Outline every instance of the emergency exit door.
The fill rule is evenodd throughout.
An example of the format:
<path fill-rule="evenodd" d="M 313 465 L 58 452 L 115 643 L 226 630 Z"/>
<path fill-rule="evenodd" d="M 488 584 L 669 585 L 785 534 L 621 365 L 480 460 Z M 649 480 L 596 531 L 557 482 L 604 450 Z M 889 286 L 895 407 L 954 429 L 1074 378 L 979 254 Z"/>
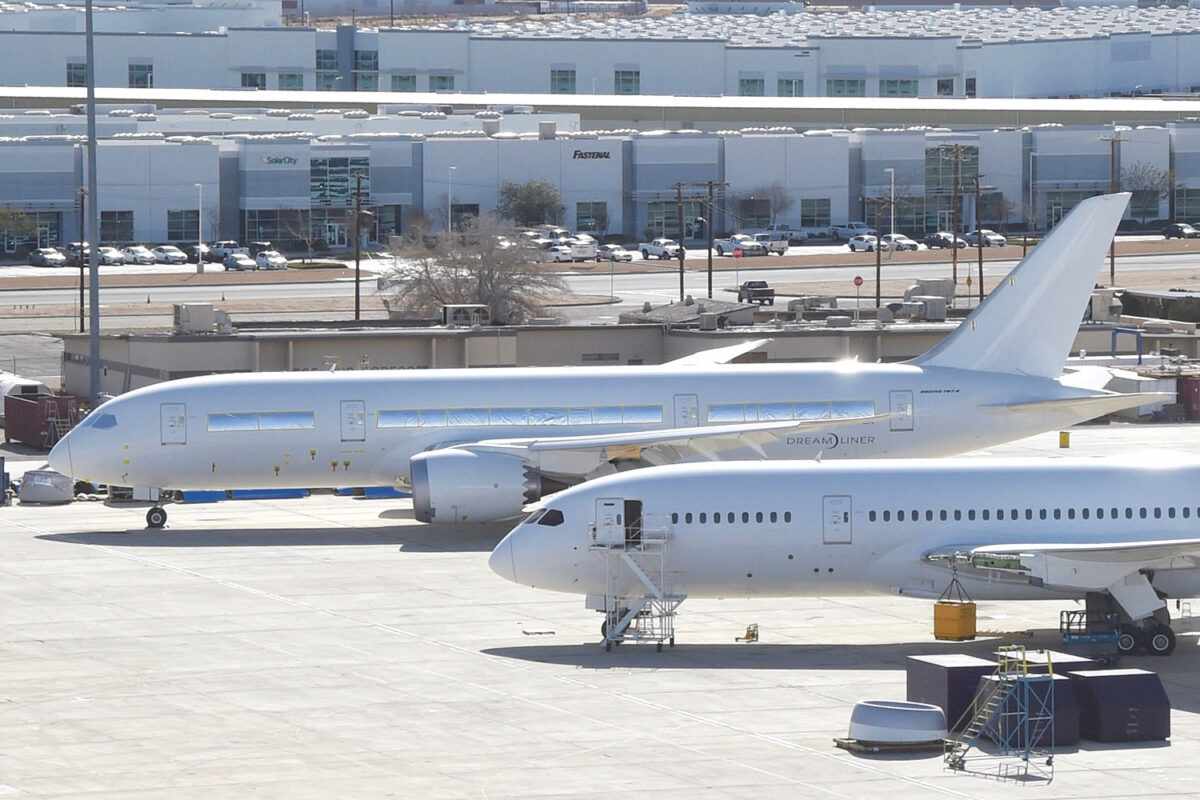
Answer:
<path fill-rule="evenodd" d="M 679 428 L 695 427 L 700 425 L 698 396 L 694 394 L 679 394 L 674 396 L 674 427 Z"/>
<path fill-rule="evenodd" d="M 340 417 L 341 435 L 341 442 L 360 442 L 365 441 L 365 401 L 341 401 L 341 413 Z"/>
<path fill-rule="evenodd" d="M 823 497 L 823 544 L 852 544 L 852 497 L 843 495 L 836 495 Z"/>
<path fill-rule="evenodd" d="M 186 404 L 178 403 L 162 403 L 160 407 L 160 428 L 162 445 L 183 445 L 187 444 Z"/>
<path fill-rule="evenodd" d="M 912 431 L 914 427 L 914 407 L 913 392 L 909 390 L 897 390 L 889 392 L 890 417 L 890 431 Z"/>

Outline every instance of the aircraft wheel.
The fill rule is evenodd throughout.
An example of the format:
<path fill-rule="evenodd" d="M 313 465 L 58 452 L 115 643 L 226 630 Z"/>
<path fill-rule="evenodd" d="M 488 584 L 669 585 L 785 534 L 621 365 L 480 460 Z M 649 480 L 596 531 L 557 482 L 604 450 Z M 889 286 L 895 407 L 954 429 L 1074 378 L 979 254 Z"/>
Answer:
<path fill-rule="evenodd" d="M 1142 644 L 1142 632 L 1136 626 L 1130 625 L 1122 625 L 1118 632 L 1117 647 L 1118 652 L 1123 655 L 1130 655 L 1136 652 Z"/>
<path fill-rule="evenodd" d="M 167 520 L 167 512 L 161 507 L 156 506 L 148 510 L 146 517 L 146 521 L 147 527 L 157 529 L 163 528 Z"/>
<path fill-rule="evenodd" d="M 1176 638 L 1172 629 L 1167 625 L 1160 624 L 1153 627 L 1146 636 L 1146 649 L 1149 654 L 1159 656 L 1168 656 L 1174 651 L 1176 644 Z"/>

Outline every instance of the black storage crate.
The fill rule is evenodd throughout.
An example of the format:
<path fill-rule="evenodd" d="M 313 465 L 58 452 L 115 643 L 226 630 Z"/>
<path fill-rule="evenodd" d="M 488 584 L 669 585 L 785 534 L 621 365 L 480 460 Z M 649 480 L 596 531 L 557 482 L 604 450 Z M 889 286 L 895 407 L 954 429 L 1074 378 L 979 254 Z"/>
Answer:
<path fill-rule="evenodd" d="M 1080 710 L 1080 736 L 1084 739 L 1102 742 L 1127 742 L 1165 740 L 1170 736 L 1170 707 L 1167 695 L 1157 673 L 1139 669 L 1118 669 L 1114 670 L 1090 670 L 1069 672 L 1068 677 L 1072 680 Z"/>
<path fill-rule="evenodd" d="M 909 656 L 906 661 L 907 701 L 927 703 L 941 707 L 945 713 L 948 726 L 953 729 L 959 722 L 963 714 L 970 706 L 981 677 L 994 673 L 997 666 L 995 662 L 973 656 L 960 654 Z"/>

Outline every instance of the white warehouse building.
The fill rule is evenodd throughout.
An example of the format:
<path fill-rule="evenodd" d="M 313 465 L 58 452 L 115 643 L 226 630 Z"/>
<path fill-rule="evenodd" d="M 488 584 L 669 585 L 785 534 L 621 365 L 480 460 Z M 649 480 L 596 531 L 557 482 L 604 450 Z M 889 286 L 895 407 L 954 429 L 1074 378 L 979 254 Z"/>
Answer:
<path fill-rule="evenodd" d="M 226 21 L 216 26 L 211 7 L 197 5 L 112 7 L 101 14 L 96 49 L 98 83 L 112 87 L 420 92 L 496 92 L 621 95 L 900 97 L 1094 97 L 1120 93 L 1191 93 L 1200 88 L 1200 8 L 1087 6 L 1051 9 L 1005 7 L 751 14 L 677 14 L 668 16 L 523 18 L 516 21 L 460 20 L 417 28 L 360 29 L 346 24 L 330 30 L 245 23 L 263 17 L 261 0 L 238 0 Z M 84 44 L 75 10 L 0 5 L 0 80 L 9 85 L 82 86 Z"/>
<path fill-rule="evenodd" d="M 1009 231 L 1048 229 L 1082 199 L 1108 190 L 1114 156 L 1121 187 L 1133 191 L 1128 225 L 1156 230 L 1167 219 L 1200 220 L 1200 123 L 1183 122 L 1162 126 L 1047 126 L 973 131 L 942 128 L 700 131 L 574 131 L 570 115 L 488 114 L 432 119 L 400 115 L 324 114 L 303 121 L 269 112 L 214 116 L 176 111 L 103 117 L 111 125 L 99 147 L 98 179 L 102 242 L 193 242 L 202 224 L 205 238 L 271 241 L 292 252 L 341 248 L 351 244 L 350 222 L 356 191 L 375 218 L 369 237 L 380 242 L 422 224 L 431 229 L 497 210 L 505 184 L 540 180 L 553 185 L 562 197 L 561 225 L 626 242 L 667 235 L 695 242 L 705 234 L 704 217 L 718 234 L 782 223 L 817 236 L 834 225 L 860 219 L 887 228 L 894 191 L 897 230 L 915 236 L 952 227 L 956 217 L 963 231 L 978 225 Z M 80 135 L 49 133 L 67 125 L 60 115 L 0 115 L 0 205 L 27 213 L 36 231 L 0 231 L 0 251 L 9 254 L 80 239 L 78 203 L 86 180 Z M 252 131 L 275 120 L 281 129 L 269 133 L 228 130 L 234 122 Z M 285 124 L 319 121 L 326 132 L 291 130 Z M 190 132 L 214 127 L 210 136 L 177 134 L 184 118 Z M 684 228 L 679 227 L 677 198 L 682 189 Z M 706 206 L 710 183 L 716 200 L 711 210 Z"/>

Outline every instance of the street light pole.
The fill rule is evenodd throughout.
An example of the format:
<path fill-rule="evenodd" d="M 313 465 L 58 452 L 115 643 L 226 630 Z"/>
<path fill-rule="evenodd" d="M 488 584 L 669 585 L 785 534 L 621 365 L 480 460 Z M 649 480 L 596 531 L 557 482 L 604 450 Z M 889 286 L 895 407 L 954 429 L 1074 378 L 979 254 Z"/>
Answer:
<path fill-rule="evenodd" d="M 87 194 L 90 200 L 86 241 L 91 243 L 89 262 L 89 319 L 90 323 L 89 342 L 89 398 L 94 406 L 98 404 L 100 392 L 100 337 L 99 268 L 99 205 L 97 167 L 96 101 L 96 76 L 94 46 L 93 0 L 85 0 L 85 46 L 87 70 L 86 106 L 87 122 L 87 161 L 88 181 Z"/>
<path fill-rule="evenodd" d="M 452 165 L 448 167 L 448 198 L 447 221 L 447 232 L 449 233 L 452 229 L 453 186 L 453 178 L 456 167 Z"/>
<path fill-rule="evenodd" d="M 82 335 L 85 331 L 85 276 L 86 208 L 86 188 L 79 187 L 79 215 L 80 240 L 79 263 L 79 331 Z"/>
<path fill-rule="evenodd" d="M 355 257 L 355 292 L 354 315 L 355 321 L 360 321 L 361 317 L 360 302 L 360 268 L 361 246 L 361 197 L 362 175 L 361 172 L 355 174 L 355 216 L 353 230 L 355 241 L 354 253 Z"/>
<path fill-rule="evenodd" d="M 197 274 L 203 274 L 204 270 L 202 249 L 203 243 L 203 183 L 195 183 L 198 193 L 198 240 L 196 249 L 197 267 Z"/>
<path fill-rule="evenodd" d="M 708 198 L 707 216 L 705 221 L 707 236 L 707 248 L 706 252 L 707 260 L 707 295 L 708 299 L 712 299 L 713 295 L 713 262 L 712 258 L 713 242 L 713 228 L 712 226 L 714 214 L 714 182 L 710 180 L 707 185 L 708 191 Z"/>
<path fill-rule="evenodd" d="M 894 240 L 895 231 L 895 168 L 885 168 L 883 171 L 889 174 L 890 183 L 889 206 L 890 217 L 889 226 L 889 237 Z M 889 251 L 889 260 L 892 260 L 894 256 L 894 241 L 893 242 L 893 247 Z"/>

